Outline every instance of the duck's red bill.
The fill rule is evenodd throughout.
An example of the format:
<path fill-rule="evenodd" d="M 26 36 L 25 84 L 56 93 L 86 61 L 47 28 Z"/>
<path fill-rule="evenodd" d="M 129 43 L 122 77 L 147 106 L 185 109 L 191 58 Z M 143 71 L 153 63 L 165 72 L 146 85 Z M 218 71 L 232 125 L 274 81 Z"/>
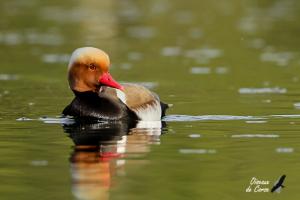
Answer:
<path fill-rule="evenodd" d="M 106 86 L 122 90 L 124 90 L 124 87 L 114 80 L 110 74 L 108 73 L 104 73 L 99 79 L 99 83 L 105 86 Z"/>

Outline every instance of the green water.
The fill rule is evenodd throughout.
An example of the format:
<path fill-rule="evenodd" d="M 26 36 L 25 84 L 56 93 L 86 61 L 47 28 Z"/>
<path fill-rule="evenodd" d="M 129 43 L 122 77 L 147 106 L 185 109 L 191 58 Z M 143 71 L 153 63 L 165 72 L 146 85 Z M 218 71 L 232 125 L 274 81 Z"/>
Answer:
<path fill-rule="evenodd" d="M 299 114 L 300 90 L 299 84 L 300 76 L 300 40 L 299 36 L 300 2 L 295 0 L 261 0 L 193 1 L 165 0 L 143 1 L 126 0 L 122 1 L 71 0 L 63 1 L 12 0 L 0 2 L 0 146 L 0 199 L 205 199 L 299 199 L 298 183 L 300 179 L 299 144 L 300 118 Z M 103 49 L 111 55 L 112 66 L 111 72 L 117 81 L 143 83 L 160 95 L 162 101 L 174 104 L 165 120 L 167 124 L 161 135 L 159 130 L 135 129 L 128 133 L 122 125 L 117 125 L 117 129 L 98 127 L 100 134 L 108 130 L 103 137 L 96 134 L 92 141 L 100 142 L 101 146 L 91 145 L 79 136 L 90 134 L 75 128 L 65 132 L 59 118 L 61 111 L 73 98 L 66 79 L 68 57 L 74 49 L 82 46 L 93 46 Z M 281 193 L 245 192 L 252 178 L 269 181 L 269 184 L 259 186 L 270 189 L 278 178 L 284 174 L 286 179 Z"/>

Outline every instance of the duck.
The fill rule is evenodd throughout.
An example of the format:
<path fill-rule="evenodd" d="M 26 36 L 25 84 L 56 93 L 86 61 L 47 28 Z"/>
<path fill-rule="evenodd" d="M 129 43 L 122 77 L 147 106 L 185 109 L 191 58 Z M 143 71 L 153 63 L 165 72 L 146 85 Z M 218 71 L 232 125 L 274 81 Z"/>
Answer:
<path fill-rule="evenodd" d="M 158 95 L 140 84 L 127 83 L 121 84 L 114 80 L 114 79 L 110 73 L 110 59 L 107 53 L 100 49 L 93 47 L 82 47 L 74 50 L 70 58 L 68 66 L 68 83 L 75 96 L 71 103 L 65 107 L 62 113 L 65 116 L 70 116 L 79 119 L 90 119 L 116 121 L 116 120 L 139 121 L 160 121 L 165 114 L 169 106 L 161 101 Z"/>

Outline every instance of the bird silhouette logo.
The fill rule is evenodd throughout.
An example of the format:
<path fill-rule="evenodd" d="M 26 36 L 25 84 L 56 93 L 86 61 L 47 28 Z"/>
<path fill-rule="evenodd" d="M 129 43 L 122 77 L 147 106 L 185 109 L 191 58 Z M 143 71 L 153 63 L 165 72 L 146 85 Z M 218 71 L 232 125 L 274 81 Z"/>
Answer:
<path fill-rule="evenodd" d="M 280 193 L 281 192 L 281 188 L 282 188 L 286 187 L 283 185 L 283 183 L 286 177 L 286 175 L 282 175 L 275 183 L 271 190 L 272 194 L 274 192 Z"/>

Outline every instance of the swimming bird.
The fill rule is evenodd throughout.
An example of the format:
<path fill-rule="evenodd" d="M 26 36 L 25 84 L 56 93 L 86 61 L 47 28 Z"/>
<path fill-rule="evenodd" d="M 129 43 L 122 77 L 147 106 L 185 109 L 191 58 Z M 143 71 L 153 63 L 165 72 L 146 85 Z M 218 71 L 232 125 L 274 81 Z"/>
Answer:
<path fill-rule="evenodd" d="M 83 47 L 75 50 L 71 56 L 68 67 L 68 77 L 69 85 L 75 96 L 73 100 L 63 111 L 63 115 L 70 116 L 81 119 L 91 118 L 93 119 L 110 120 L 151 121 L 160 121 L 165 114 L 168 105 L 160 101 L 159 96 L 141 85 L 127 83 L 121 84 L 114 80 L 109 71 L 110 65 L 110 60 L 108 55 L 103 51 L 97 48 L 91 47 Z"/>

